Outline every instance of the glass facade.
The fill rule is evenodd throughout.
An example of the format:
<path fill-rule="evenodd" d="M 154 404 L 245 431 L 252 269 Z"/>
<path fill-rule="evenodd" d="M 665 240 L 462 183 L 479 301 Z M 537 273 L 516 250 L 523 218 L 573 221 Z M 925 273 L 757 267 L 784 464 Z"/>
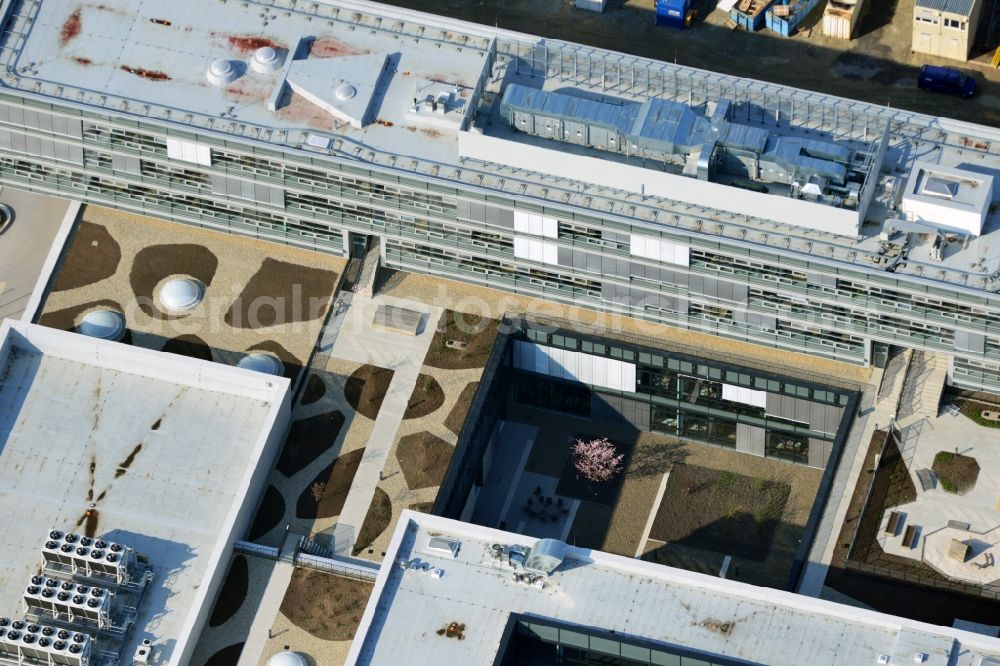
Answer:
<path fill-rule="evenodd" d="M 720 655 L 706 655 L 678 646 L 667 646 L 617 633 L 598 632 L 589 628 L 564 625 L 553 621 L 515 616 L 510 622 L 505 642 L 494 662 L 494 666 L 736 666 L 745 662 L 732 660 Z"/>
<path fill-rule="evenodd" d="M 799 464 L 823 467 L 839 436 L 844 417 L 850 414 L 858 392 L 784 377 L 758 370 L 591 336 L 522 323 L 523 339 L 548 347 L 555 347 L 635 364 L 635 389 L 615 390 L 558 378 L 525 369 L 515 370 L 513 399 L 520 404 L 584 417 L 628 421 L 637 428 Z M 728 387 L 730 397 L 740 388 L 751 390 L 758 404 L 723 397 Z"/>

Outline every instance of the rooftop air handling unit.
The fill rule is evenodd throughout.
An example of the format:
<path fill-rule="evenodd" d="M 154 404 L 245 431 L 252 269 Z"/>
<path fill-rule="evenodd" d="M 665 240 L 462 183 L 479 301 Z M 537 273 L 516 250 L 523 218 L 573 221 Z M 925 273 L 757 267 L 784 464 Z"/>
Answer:
<path fill-rule="evenodd" d="M 122 544 L 109 542 L 72 533 L 64 533 L 58 530 L 51 530 L 41 549 L 42 570 L 53 568 L 58 571 L 66 571 L 87 576 L 99 575 L 113 578 L 117 584 L 124 584 L 128 579 L 128 570 L 135 557 L 133 549 Z"/>
<path fill-rule="evenodd" d="M 65 619 L 71 623 L 81 619 L 96 623 L 98 627 L 104 628 L 110 625 L 110 612 L 113 595 L 109 589 L 43 576 L 33 576 L 25 590 L 22 598 L 28 610 L 43 613 L 57 619 Z"/>
<path fill-rule="evenodd" d="M 24 663 L 31 659 L 35 663 L 65 666 L 90 666 L 93 649 L 93 639 L 89 634 L 45 625 L 7 618 L 0 618 L 0 659 L 16 663 Z"/>

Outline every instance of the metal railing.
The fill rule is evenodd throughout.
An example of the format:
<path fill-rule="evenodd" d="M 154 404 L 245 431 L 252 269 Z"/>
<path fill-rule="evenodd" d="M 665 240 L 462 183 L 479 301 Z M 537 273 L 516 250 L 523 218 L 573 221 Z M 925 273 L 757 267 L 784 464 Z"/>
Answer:
<path fill-rule="evenodd" d="M 244 554 L 262 557 L 273 560 L 279 559 L 280 549 L 276 547 L 266 546 L 244 541 L 236 541 L 233 546 L 234 552 Z"/>
<path fill-rule="evenodd" d="M 302 553 L 298 553 L 295 559 L 296 566 L 307 568 L 340 576 L 359 580 L 373 582 L 376 578 L 380 569 L 379 565 L 363 560 L 338 556 L 324 557 Z"/>

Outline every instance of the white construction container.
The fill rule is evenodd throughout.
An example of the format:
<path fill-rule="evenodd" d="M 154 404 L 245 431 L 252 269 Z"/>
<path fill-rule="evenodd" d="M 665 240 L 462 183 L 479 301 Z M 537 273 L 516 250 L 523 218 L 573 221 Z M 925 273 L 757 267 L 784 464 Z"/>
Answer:
<path fill-rule="evenodd" d="M 606 4 L 608 0 L 576 0 L 575 5 L 577 8 L 599 12 L 603 12 Z"/>
<path fill-rule="evenodd" d="M 861 15 L 863 7 L 864 0 L 830 0 L 824 10 L 822 27 L 824 35 L 834 38 L 850 40 Z"/>

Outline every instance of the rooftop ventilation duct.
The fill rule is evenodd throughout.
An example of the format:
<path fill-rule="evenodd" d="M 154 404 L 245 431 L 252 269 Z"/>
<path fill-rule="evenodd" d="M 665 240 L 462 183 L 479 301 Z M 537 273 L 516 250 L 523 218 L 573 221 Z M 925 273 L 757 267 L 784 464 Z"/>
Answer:
<path fill-rule="evenodd" d="M 523 566 L 525 570 L 551 575 L 561 565 L 565 558 L 567 546 L 564 542 L 556 539 L 547 538 L 539 540 L 529 551 Z"/>
<path fill-rule="evenodd" d="M 277 376 L 283 374 L 283 365 L 280 360 L 271 355 L 262 353 L 253 353 L 246 356 L 238 362 L 237 366 L 241 368 L 246 369 L 265 374 Z"/>
<path fill-rule="evenodd" d="M 250 64 L 251 69 L 255 72 L 265 74 L 275 71 L 282 66 L 285 58 L 284 54 L 278 50 L 268 46 L 264 46 L 256 50 L 253 55 Z"/>
<path fill-rule="evenodd" d="M 192 309 L 200 303 L 204 294 L 204 289 L 199 281 L 188 278 L 179 278 L 171 280 L 164 284 L 159 294 L 159 300 L 166 309 L 176 312 L 184 312 Z"/>
<path fill-rule="evenodd" d="M 225 86 L 239 78 L 243 64 L 226 59 L 217 59 L 212 62 L 207 69 L 206 76 L 209 82 L 217 86 Z"/>
<path fill-rule="evenodd" d="M 117 341 L 121 340 L 126 331 L 125 318 L 123 314 L 114 310 L 106 309 L 100 309 L 86 313 L 77 328 L 78 332 L 88 336 L 106 340 Z"/>

